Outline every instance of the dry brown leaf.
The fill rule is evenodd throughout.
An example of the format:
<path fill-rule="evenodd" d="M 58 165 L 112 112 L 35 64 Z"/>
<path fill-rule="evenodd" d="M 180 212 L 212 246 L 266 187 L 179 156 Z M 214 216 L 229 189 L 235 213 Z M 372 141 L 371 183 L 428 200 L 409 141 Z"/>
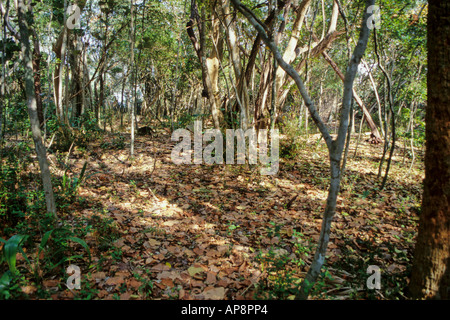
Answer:
<path fill-rule="evenodd" d="M 106 284 L 109 285 L 116 285 L 116 286 L 121 284 L 124 283 L 124 278 L 121 276 L 114 276 L 116 277 L 109 278 L 106 280 Z"/>
<path fill-rule="evenodd" d="M 170 266 L 161 263 L 157 265 L 151 268 L 153 269 L 150 270 L 155 271 L 165 271 L 170 270 Z"/>
<path fill-rule="evenodd" d="M 27 286 L 21 287 L 22 292 L 28 295 L 34 294 L 37 290 L 38 289 L 34 286 L 29 285 Z"/>
<path fill-rule="evenodd" d="M 179 271 L 163 271 L 157 275 L 157 279 L 163 279 L 167 278 L 172 280 L 179 279 L 181 280 L 182 278 Z"/>
<path fill-rule="evenodd" d="M 225 297 L 225 288 L 223 287 L 220 287 L 216 288 L 210 288 L 212 289 L 207 288 L 204 290 L 202 294 L 205 299 L 210 300 L 223 300 Z"/>
<path fill-rule="evenodd" d="M 43 285 L 48 288 L 53 287 L 57 287 L 60 282 L 60 280 L 56 279 L 52 280 L 45 280 L 43 281 Z"/>
<path fill-rule="evenodd" d="M 208 273 L 207 271 L 205 283 L 212 284 L 216 283 L 217 279 L 216 278 L 216 273 L 211 271 L 209 271 Z"/>
<path fill-rule="evenodd" d="M 172 279 L 168 278 L 163 278 L 162 280 L 161 278 L 161 283 L 168 287 L 174 287 L 174 284 Z"/>
<path fill-rule="evenodd" d="M 139 288 L 142 284 L 143 283 L 133 278 L 127 281 L 127 286 L 129 289 L 132 288 L 136 290 L 139 289 Z"/>

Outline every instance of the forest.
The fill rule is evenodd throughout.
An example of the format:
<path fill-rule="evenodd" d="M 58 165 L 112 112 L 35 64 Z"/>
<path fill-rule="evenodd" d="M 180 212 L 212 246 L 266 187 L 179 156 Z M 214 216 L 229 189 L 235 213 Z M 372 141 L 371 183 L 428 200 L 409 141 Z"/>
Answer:
<path fill-rule="evenodd" d="M 1 0 L 0 177 L 0 300 L 434 300 L 447 300 L 450 296 L 450 18 L 450 1 L 432 0 Z"/>

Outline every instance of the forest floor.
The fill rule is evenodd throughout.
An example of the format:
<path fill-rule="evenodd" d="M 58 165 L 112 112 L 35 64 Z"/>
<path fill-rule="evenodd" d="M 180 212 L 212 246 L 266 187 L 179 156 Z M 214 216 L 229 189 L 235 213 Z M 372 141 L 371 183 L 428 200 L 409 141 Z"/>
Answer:
<path fill-rule="evenodd" d="M 30 298 L 75 299 L 292 299 L 296 288 L 304 276 L 310 263 L 320 231 L 329 178 L 327 149 L 317 136 L 297 140 L 300 147 L 294 156 L 282 153 L 279 170 L 275 176 L 262 176 L 257 165 L 174 165 L 170 156 L 174 143 L 163 129 L 155 136 L 137 136 L 134 159 L 129 157 L 128 135 L 109 134 L 83 148 L 74 147 L 67 161 L 75 178 L 87 160 L 85 177 L 76 196 L 65 202 L 59 213 L 60 218 L 76 228 L 85 227 L 84 240 L 90 248 L 91 262 L 82 246 L 74 242 L 70 244 L 74 254 L 83 255 L 83 259 L 74 257 L 71 262 L 81 268 L 81 290 L 67 289 L 65 271 L 41 273 L 39 281 L 32 280 L 21 289 Z M 324 271 L 311 293 L 311 299 L 400 299 L 404 297 L 411 266 L 422 192 L 423 168 L 422 152 L 416 150 L 416 163 L 409 173 L 411 160 L 399 146 L 393 160 L 385 190 L 378 191 L 381 181 L 377 176 L 383 146 L 371 145 L 362 140 L 355 158 L 353 138 L 338 200 Z M 369 265 L 377 265 L 381 270 L 381 290 L 369 290 L 366 285 Z M 55 175 L 63 176 L 64 171 L 56 165 L 58 157 L 53 154 L 50 158 Z M 19 253 L 17 265 L 25 271 L 26 263 Z"/>

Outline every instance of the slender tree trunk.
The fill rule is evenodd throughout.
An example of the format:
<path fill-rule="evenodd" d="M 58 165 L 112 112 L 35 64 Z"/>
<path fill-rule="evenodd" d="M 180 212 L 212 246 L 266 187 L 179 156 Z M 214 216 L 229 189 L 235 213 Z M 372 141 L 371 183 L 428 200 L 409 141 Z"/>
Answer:
<path fill-rule="evenodd" d="M 25 89 L 26 93 L 28 110 L 31 126 L 32 134 L 34 142 L 41 173 L 47 208 L 47 212 L 56 218 L 56 209 L 51 178 L 45 147 L 43 143 L 39 122 L 34 84 L 32 51 L 30 47 L 29 34 L 30 29 L 27 21 L 31 21 L 26 17 L 31 15 L 31 7 L 30 3 L 25 3 L 26 0 L 18 0 L 18 17 L 20 32 L 20 39 L 22 47 L 23 63 L 25 74 Z"/>
<path fill-rule="evenodd" d="M 40 67 L 41 57 L 40 46 L 38 36 L 35 30 L 33 28 L 32 33 L 34 42 L 33 55 L 33 60 L 34 82 L 35 92 L 37 107 L 38 116 L 40 127 L 42 128 L 44 121 L 43 105 L 42 101 L 41 92 L 42 92 L 41 88 L 41 84 Z"/>
<path fill-rule="evenodd" d="M 385 173 L 379 190 L 383 190 L 386 184 L 392 158 L 393 154 L 395 148 L 396 138 L 395 114 L 393 105 L 394 105 L 392 90 L 391 76 L 389 76 L 385 69 L 382 65 L 379 53 L 377 49 L 377 34 L 375 28 L 374 37 L 374 45 L 376 56 L 377 56 L 378 66 L 384 75 L 387 81 L 387 87 L 388 101 L 391 118 L 391 126 L 392 142 L 389 154 L 389 157 L 387 161 L 387 165 Z M 385 154 L 386 148 L 384 150 L 382 160 L 383 160 Z M 382 161 L 380 161 L 380 171 L 382 166 Z"/>
<path fill-rule="evenodd" d="M 236 95 L 240 102 L 239 104 L 241 108 L 240 112 L 241 114 L 240 120 L 241 128 L 246 131 L 249 121 L 249 100 L 248 89 L 247 84 L 248 82 L 242 69 L 240 54 L 238 46 L 236 26 L 230 14 L 230 5 L 229 0 L 222 0 L 223 2 L 222 6 L 223 14 L 226 25 L 227 43 L 229 50 L 231 63 L 232 63 L 236 81 L 237 85 L 237 91 Z"/>
<path fill-rule="evenodd" d="M 3 124 L 4 108 L 6 104 L 6 67 L 5 63 L 6 45 L 6 26 L 3 19 L 3 12 L 4 11 L 0 10 L 0 15 L 2 23 L 2 70 L 1 81 L 2 79 L 0 90 L 0 143 L 4 142 L 3 141 L 3 135 L 4 129 Z"/>
<path fill-rule="evenodd" d="M 427 85 L 428 89 L 426 115 L 426 143 L 424 188 L 422 209 L 420 216 L 418 236 L 415 249 L 413 267 L 409 289 L 412 297 L 418 299 L 450 299 L 450 180 L 450 75 L 448 71 L 450 66 L 450 48 L 449 44 L 450 26 L 450 1 L 430 0 L 428 12 L 428 68 Z"/>
<path fill-rule="evenodd" d="M 350 113 L 350 125 L 347 134 L 346 143 L 344 152 L 344 156 L 341 171 L 342 173 L 340 174 L 344 175 L 345 173 L 346 166 L 347 162 L 349 149 L 351 138 L 352 131 L 354 130 L 354 121 L 353 98 L 351 102 Z"/>
<path fill-rule="evenodd" d="M 360 108 L 363 112 L 365 118 L 371 130 L 371 133 L 372 143 L 377 144 L 382 142 L 382 139 L 379 132 L 377 127 L 372 118 L 369 111 L 368 111 L 358 94 L 357 94 L 355 89 L 353 89 L 353 95 L 355 100 Z M 325 59 L 330 65 L 336 73 L 341 79 L 343 82 L 344 80 L 344 75 L 328 54 L 325 51 L 321 53 Z"/>
<path fill-rule="evenodd" d="M 220 129 L 219 112 L 217 102 L 215 98 L 212 81 L 208 70 L 207 59 L 205 49 L 205 17 L 204 6 L 202 9 L 201 17 L 199 16 L 197 6 L 195 0 L 191 0 L 191 12 L 190 19 L 186 26 L 186 30 L 195 50 L 200 63 L 202 67 L 202 73 L 203 89 L 202 96 L 208 98 L 210 102 L 212 116 L 215 128 Z M 195 22 L 197 22 L 199 33 L 199 41 L 198 41 L 193 28 Z"/>
<path fill-rule="evenodd" d="M 305 17 L 307 11 L 310 5 L 311 0 L 303 0 L 297 8 L 296 13 L 296 18 L 293 24 L 292 31 L 288 44 L 283 55 L 283 59 L 288 63 L 292 63 L 292 61 L 297 57 L 295 50 L 297 47 L 302 27 Z M 286 72 L 280 67 L 278 67 L 276 73 L 276 91 L 279 92 L 281 87 L 284 82 L 286 78 Z M 277 100 L 280 102 L 280 99 Z"/>
<path fill-rule="evenodd" d="M 367 7 L 374 4 L 375 0 L 367 0 L 359 40 L 349 64 L 344 81 L 344 94 L 343 98 L 338 136 L 336 140 L 332 139 L 324 123 L 320 117 L 297 71 L 289 64 L 284 61 L 278 49 L 273 42 L 269 38 L 264 28 L 255 18 L 251 11 L 241 4 L 239 0 L 231 0 L 233 4 L 249 21 L 257 30 L 281 67 L 293 78 L 305 102 L 306 106 L 309 110 L 312 118 L 322 135 L 328 148 L 330 159 L 330 186 L 317 250 L 312 263 L 300 290 L 296 296 L 299 299 L 306 299 L 320 272 L 322 266 L 325 260 L 326 252 L 330 236 L 331 224 L 336 208 L 337 197 L 341 178 L 340 165 L 349 123 L 349 113 L 352 96 L 352 91 L 353 83 L 357 70 L 358 66 L 367 46 L 370 32 L 367 26 L 367 21 L 370 15 L 367 11 Z"/>
<path fill-rule="evenodd" d="M 131 14 L 130 12 L 131 18 L 130 30 L 131 46 L 131 51 L 129 67 L 131 71 L 131 79 L 130 83 L 131 83 L 130 97 L 131 103 L 129 102 L 130 109 L 131 125 L 131 132 L 130 155 L 134 156 L 135 129 L 135 105 L 134 101 L 135 97 L 134 94 L 133 85 L 135 85 L 134 80 L 134 75 L 133 71 L 134 65 L 134 52 L 135 38 L 134 27 L 135 29 L 134 22 L 134 6 L 135 0 L 132 0 L 131 3 Z"/>
<path fill-rule="evenodd" d="M 384 131 L 383 129 L 382 110 L 380 98 L 378 92 L 378 90 L 371 71 L 369 67 L 365 61 L 363 60 L 362 62 L 367 70 L 372 87 L 375 95 L 378 107 L 378 114 L 380 126 L 380 129 L 383 137 L 385 137 L 386 136 Z"/>

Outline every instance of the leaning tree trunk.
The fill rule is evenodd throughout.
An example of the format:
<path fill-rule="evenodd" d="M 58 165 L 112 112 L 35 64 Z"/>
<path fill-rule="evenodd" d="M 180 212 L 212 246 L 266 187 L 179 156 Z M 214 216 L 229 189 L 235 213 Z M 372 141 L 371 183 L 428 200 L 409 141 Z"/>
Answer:
<path fill-rule="evenodd" d="M 450 177 L 450 71 L 450 19 L 450 1 L 430 0 L 429 5 L 428 28 L 428 71 L 427 82 L 428 90 L 426 114 L 426 146 L 424 192 L 419 224 L 419 231 L 414 256 L 414 260 L 410 285 L 409 289 L 412 297 L 419 299 L 450 299 L 450 293 Z"/>
<path fill-rule="evenodd" d="M 32 134 L 39 163 L 47 207 L 47 212 L 56 218 L 56 209 L 49 167 L 46 154 L 46 150 L 42 139 L 38 116 L 36 99 L 34 85 L 32 54 L 29 39 L 29 30 L 28 21 L 31 21 L 25 16 L 31 14 L 29 4 L 24 4 L 25 0 L 18 0 L 18 20 L 20 31 L 20 38 L 22 49 L 23 59 L 23 63 L 25 74 L 25 89 L 27 100 L 28 111 L 31 125 Z"/>

